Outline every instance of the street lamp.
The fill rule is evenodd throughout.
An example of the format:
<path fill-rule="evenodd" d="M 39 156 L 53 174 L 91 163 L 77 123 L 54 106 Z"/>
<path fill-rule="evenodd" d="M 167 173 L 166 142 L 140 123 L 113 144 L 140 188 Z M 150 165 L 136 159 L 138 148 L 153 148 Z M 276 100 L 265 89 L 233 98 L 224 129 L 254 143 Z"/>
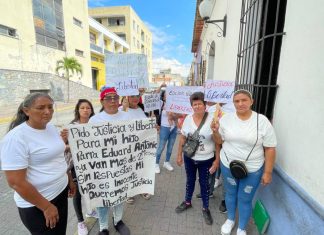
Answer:
<path fill-rule="evenodd" d="M 221 20 L 210 20 L 211 12 L 212 14 L 213 4 L 214 0 L 204 0 L 200 3 L 199 8 L 199 12 L 201 17 L 207 25 L 209 23 L 216 25 L 222 32 L 222 36 L 225 37 L 226 35 L 226 31 L 227 15 L 225 14 L 224 18 Z M 223 29 L 217 24 L 218 23 L 223 23 Z"/>

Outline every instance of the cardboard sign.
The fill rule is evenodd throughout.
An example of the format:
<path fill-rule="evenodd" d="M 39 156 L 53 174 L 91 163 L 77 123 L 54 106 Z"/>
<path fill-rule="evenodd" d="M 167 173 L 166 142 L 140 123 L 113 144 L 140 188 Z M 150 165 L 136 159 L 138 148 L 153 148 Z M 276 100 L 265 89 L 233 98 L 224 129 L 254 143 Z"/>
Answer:
<path fill-rule="evenodd" d="M 200 92 L 204 92 L 204 88 L 201 86 L 184 86 L 178 87 L 174 86 L 174 87 L 171 86 L 166 88 L 166 102 L 165 107 L 166 111 L 171 112 L 185 114 L 189 114 L 193 113 L 193 111 L 190 102 L 190 97 L 192 93 L 200 91 Z"/>
<path fill-rule="evenodd" d="M 118 95 L 121 96 L 125 96 L 138 95 L 139 93 L 139 88 L 137 84 L 137 79 L 135 78 L 126 78 L 125 79 L 121 79 L 117 82 L 116 80 L 114 88 L 115 86 Z"/>
<path fill-rule="evenodd" d="M 146 94 L 142 96 L 143 101 L 144 109 L 145 112 L 149 112 L 155 110 L 159 110 L 161 105 L 160 96 L 160 94 Z"/>
<path fill-rule="evenodd" d="M 69 125 L 69 143 L 71 150 L 75 169 L 79 186 L 79 190 L 86 202 L 87 208 L 104 207 L 109 207 L 120 204 L 128 197 L 143 193 L 154 194 L 155 173 L 154 169 L 157 144 L 157 132 L 155 128 L 156 121 L 153 119 L 145 119 L 126 121 L 117 121 L 95 124 Z"/>
<path fill-rule="evenodd" d="M 207 80 L 205 86 L 205 101 L 209 101 L 217 103 L 228 103 L 232 102 L 233 98 L 235 83 L 235 81 L 212 80 L 211 80 Z"/>
<path fill-rule="evenodd" d="M 140 54 L 106 54 L 105 58 L 106 72 L 106 84 L 111 84 L 111 83 L 115 84 L 115 83 L 120 81 L 120 79 L 133 78 L 137 79 L 137 84 L 139 88 L 149 88 L 148 73 L 147 63 L 147 59 L 146 55 Z"/>

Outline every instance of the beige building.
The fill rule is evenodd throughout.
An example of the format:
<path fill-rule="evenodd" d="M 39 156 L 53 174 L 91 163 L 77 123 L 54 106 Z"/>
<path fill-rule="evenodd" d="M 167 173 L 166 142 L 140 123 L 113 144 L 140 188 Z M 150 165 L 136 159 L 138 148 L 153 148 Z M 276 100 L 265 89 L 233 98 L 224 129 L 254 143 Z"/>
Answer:
<path fill-rule="evenodd" d="M 83 65 L 83 76 L 78 75 L 71 78 L 72 81 L 76 81 L 92 88 L 90 53 L 90 47 L 88 17 L 88 9 L 87 0 L 71 0 L 67 1 L 59 0 L 12 0 L 10 1 L 0 1 L 0 13 L 1 17 L 0 24 L 0 69 L 24 71 L 55 74 L 56 62 L 64 57 L 74 57 Z"/>
<path fill-rule="evenodd" d="M 169 86 L 181 86 L 185 85 L 185 81 L 184 83 L 185 78 L 181 77 L 181 75 L 179 74 L 175 74 L 171 73 L 171 69 L 163 69 L 157 74 L 153 74 L 152 82 L 155 84 L 157 84 L 159 86 L 164 83 Z"/>
<path fill-rule="evenodd" d="M 89 15 L 103 25 L 120 37 L 126 41 L 129 45 L 129 53 L 138 53 L 147 55 L 148 65 L 148 69 L 149 79 L 151 82 L 152 72 L 152 34 L 146 25 L 142 21 L 136 13 L 131 6 L 116 6 L 112 7 L 103 7 L 93 8 L 89 9 Z"/>

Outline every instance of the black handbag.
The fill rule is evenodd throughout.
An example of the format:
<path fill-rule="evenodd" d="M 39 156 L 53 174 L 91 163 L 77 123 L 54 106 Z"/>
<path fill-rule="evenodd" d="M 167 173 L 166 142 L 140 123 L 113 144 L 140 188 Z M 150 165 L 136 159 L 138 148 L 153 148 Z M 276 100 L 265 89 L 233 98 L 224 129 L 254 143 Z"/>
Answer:
<path fill-rule="evenodd" d="M 230 162 L 229 166 L 232 176 L 236 178 L 237 179 L 242 179 L 246 177 L 247 177 L 248 171 L 246 167 L 244 161 L 234 160 Z M 248 160 L 251 154 L 257 143 L 258 139 L 258 129 L 259 131 L 258 123 L 258 119 L 259 115 L 257 113 L 257 138 L 255 143 L 249 154 L 246 159 L 245 162 Z M 224 150 L 223 150 L 225 155 L 227 159 L 228 162 L 229 160 Z"/>
<path fill-rule="evenodd" d="M 207 118 L 208 114 L 206 111 L 201 122 L 198 128 L 192 135 L 188 135 L 182 149 L 185 156 L 192 158 L 197 150 L 199 146 L 199 132 L 201 128 L 205 122 L 206 118 Z"/>

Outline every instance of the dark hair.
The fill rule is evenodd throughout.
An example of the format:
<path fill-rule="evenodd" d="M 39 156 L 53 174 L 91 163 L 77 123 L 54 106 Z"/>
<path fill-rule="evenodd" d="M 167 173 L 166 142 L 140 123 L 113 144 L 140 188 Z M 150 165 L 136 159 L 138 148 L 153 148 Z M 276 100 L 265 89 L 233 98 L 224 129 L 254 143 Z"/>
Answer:
<path fill-rule="evenodd" d="M 248 90 L 242 89 L 238 89 L 240 90 L 235 91 L 233 97 L 233 99 L 236 95 L 240 94 L 243 94 L 247 96 L 252 100 L 252 95 Z"/>
<path fill-rule="evenodd" d="M 203 102 L 204 104 L 205 105 L 206 105 L 206 101 L 204 101 L 204 93 L 202 92 L 193 92 L 195 93 L 191 94 L 190 99 L 190 103 L 192 106 L 194 100 L 195 101 L 199 101 L 199 100 Z"/>
<path fill-rule="evenodd" d="M 164 101 L 165 90 L 162 90 L 160 96 L 160 100 Z"/>
<path fill-rule="evenodd" d="M 94 114 L 94 109 L 92 104 L 89 100 L 85 99 L 79 99 L 75 107 L 74 114 L 74 119 L 70 122 L 72 123 L 80 120 L 80 116 L 79 109 L 82 103 L 88 103 L 91 109 L 91 112 L 90 117 L 92 117 L 95 113 Z"/>
<path fill-rule="evenodd" d="M 19 106 L 17 112 L 9 126 L 8 131 L 12 130 L 12 129 L 21 124 L 29 119 L 29 117 L 24 113 L 23 109 L 31 107 L 37 98 L 41 97 L 45 97 L 49 99 L 53 102 L 54 102 L 53 100 L 48 94 L 39 92 L 34 92 L 36 93 L 32 93 L 26 96 L 24 100 Z"/>

